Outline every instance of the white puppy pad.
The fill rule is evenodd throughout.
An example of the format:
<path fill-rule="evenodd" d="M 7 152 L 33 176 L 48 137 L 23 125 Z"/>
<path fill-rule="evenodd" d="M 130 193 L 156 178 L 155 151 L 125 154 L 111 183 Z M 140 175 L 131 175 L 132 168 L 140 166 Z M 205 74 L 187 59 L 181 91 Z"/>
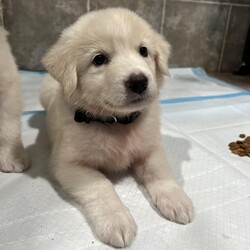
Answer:
<path fill-rule="evenodd" d="M 233 155 L 228 148 L 228 143 L 237 140 L 239 134 L 244 133 L 250 136 L 250 93 L 208 77 L 201 69 L 184 68 L 171 70 L 172 79 L 166 79 L 167 83 L 163 88 L 161 94 L 161 104 L 162 142 L 168 156 L 169 162 L 178 181 L 194 202 L 195 216 L 193 223 L 186 225 L 179 225 L 166 220 L 154 209 L 143 187 L 139 186 L 130 176 L 118 176 L 112 178 L 116 189 L 123 202 L 130 210 L 138 226 L 137 235 L 133 243 L 128 249 L 157 250 L 169 249 L 180 250 L 187 249 L 194 250 L 207 249 L 238 250 L 249 249 L 250 243 L 250 158 Z M 45 115 L 38 100 L 38 91 L 44 74 L 22 72 L 20 73 L 25 104 L 24 113 L 22 117 L 23 127 L 23 140 L 33 164 L 31 169 L 21 174 L 8 174 L 0 173 L 0 249 L 21 250 L 33 249 L 40 250 L 49 249 L 53 250 L 112 249 L 95 238 L 84 217 L 84 212 L 49 179 L 46 166 L 48 157 L 49 146 L 45 128 Z"/>

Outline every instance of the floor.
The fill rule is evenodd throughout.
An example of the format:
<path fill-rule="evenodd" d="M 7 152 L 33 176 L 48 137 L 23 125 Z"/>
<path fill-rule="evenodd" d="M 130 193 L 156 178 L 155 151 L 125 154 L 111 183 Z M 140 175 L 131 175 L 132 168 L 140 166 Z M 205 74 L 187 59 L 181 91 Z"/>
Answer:
<path fill-rule="evenodd" d="M 231 73 L 208 73 L 209 76 L 216 78 L 223 81 L 231 84 L 242 88 L 246 90 L 250 91 L 250 75 L 244 76 L 235 75 Z"/>
<path fill-rule="evenodd" d="M 250 135 L 250 92 L 245 92 L 234 88 L 230 85 L 221 84 L 208 78 L 206 73 L 201 69 L 183 68 L 179 69 L 170 69 L 171 79 L 165 78 L 168 84 L 164 84 L 161 93 L 161 136 L 163 148 L 167 155 L 169 164 L 178 182 L 194 202 L 195 216 L 193 222 L 184 226 L 167 220 L 157 212 L 143 186 L 137 184 L 133 178 L 129 175 L 114 176 L 111 180 L 119 197 L 132 214 L 138 226 L 137 234 L 131 246 L 126 250 L 172 250 L 208 250 L 212 249 L 229 250 L 249 250 L 250 242 L 250 167 L 250 158 L 237 156 L 229 150 L 228 145 L 231 141 L 239 140 L 239 134 Z M 47 167 L 49 151 L 48 140 L 45 123 L 45 115 L 39 102 L 39 89 L 45 75 L 40 73 L 20 71 L 25 111 L 22 116 L 22 129 L 23 142 L 32 162 L 32 167 L 27 171 L 21 174 L 0 174 L 0 249 L 9 250 L 25 250 L 29 249 L 44 250 L 66 250 L 70 249 L 93 250 L 115 250 L 96 238 L 84 216 L 84 211 L 65 193 L 53 182 L 49 176 Z M 237 78 L 229 74 L 217 78 L 233 83 L 249 87 L 249 81 L 244 77 Z"/>

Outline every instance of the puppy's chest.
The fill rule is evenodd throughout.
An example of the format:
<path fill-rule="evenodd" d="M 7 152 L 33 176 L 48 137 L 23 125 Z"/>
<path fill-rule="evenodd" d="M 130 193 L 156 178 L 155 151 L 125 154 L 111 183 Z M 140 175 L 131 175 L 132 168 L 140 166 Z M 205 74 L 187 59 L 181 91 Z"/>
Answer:
<path fill-rule="evenodd" d="M 88 148 L 85 148 L 85 152 L 89 152 L 89 153 L 86 159 L 92 164 L 97 167 L 112 171 L 115 170 L 120 170 L 128 167 L 138 158 L 143 156 L 147 150 L 147 144 L 146 140 L 140 132 L 135 130 L 109 130 L 92 132 L 92 139 L 90 138 L 84 138 L 91 141 L 91 143 L 88 143 Z M 91 136 L 90 132 L 88 137 Z"/>

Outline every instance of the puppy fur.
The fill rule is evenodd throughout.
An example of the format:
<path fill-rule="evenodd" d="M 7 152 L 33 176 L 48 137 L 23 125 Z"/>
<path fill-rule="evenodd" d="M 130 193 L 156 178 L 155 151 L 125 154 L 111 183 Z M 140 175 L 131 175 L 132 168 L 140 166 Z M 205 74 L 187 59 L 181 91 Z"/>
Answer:
<path fill-rule="evenodd" d="M 163 75 L 168 73 L 167 62 L 170 51 L 170 47 L 163 37 L 152 29 L 149 24 L 130 10 L 119 8 L 112 8 L 103 10 L 94 11 L 80 17 L 77 22 L 65 30 L 58 41 L 48 52 L 43 59 L 43 63 L 50 74 L 44 81 L 41 90 L 41 101 L 47 112 L 47 124 L 49 136 L 52 144 L 52 152 L 50 158 L 50 169 L 55 178 L 68 193 L 74 197 L 83 207 L 95 233 L 103 242 L 118 247 L 124 247 L 130 245 L 136 234 L 136 224 L 128 209 L 124 206 L 116 193 L 112 184 L 105 176 L 105 172 L 117 172 L 130 168 L 138 181 L 145 186 L 154 204 L 163 216 L 172 221 L 183 224 L 187 224 L 192 220 L 193 214 L 192 202 L 175 181 L 172 175 L 160 143 L 159 104 L 158 95 L 160 87 L 163 83 Z M 126 125 L 118 124 L 107 125 L 98 122 L 78 123 L 74 121 L 74 113 L 76 109 L 83 109 L 97 116 L 123 116 L 135 111 L 142 111 L 141 115 L 131 124 Z M 147 88 L 142 94 L 130 93 L 124 84 L 129 77 L 135 74 L 142 74 L 148 78 L 148 84 Z M 106 56 L 108 62 L 99 66 L 94 65 L 93 58 L 100 53 Z M 148 56 L 142 56 L 139 52 L 141 46 L 148 48 Z"/>
<path fill-rule="evenodd" d="M 0 25 L 0 170 L 4 172 L 21 172 L 29 167 L 29 161 L 24 150 L 21 140 L 21 120 L 20 120 L 22 109 L 22 101 L 20 91 L 19 82 L 19 78 L 16 64 L 9 45 L 7 41 L 7 33 Z"/>

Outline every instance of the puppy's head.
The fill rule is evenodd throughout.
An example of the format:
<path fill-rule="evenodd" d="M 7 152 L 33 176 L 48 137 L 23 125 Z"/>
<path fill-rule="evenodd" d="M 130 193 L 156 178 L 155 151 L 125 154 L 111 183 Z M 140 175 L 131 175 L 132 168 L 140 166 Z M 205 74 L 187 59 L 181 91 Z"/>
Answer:
<path fill-rule="evenodd" d="M 68 102 L 76 108 L 80 108 L 96 114 L 123 114 L 137 110 L 141 110 L 153 101 L 157 96 L 159 87 L 162 82 L 164 74 L 168 75 L 168 70 L 167 63 L 170 51 L 170 46 L 161 35 L 156 32 L 141 18 L 131 11 L 120 8 L 110 8 L 108 9 L 91 12 L 79 18 L 77 22 L 64 31 L 58 41 L 49 51 L 43 59 L 43 64 L 50 74 L 61 84 L 64 95 Z"/>

